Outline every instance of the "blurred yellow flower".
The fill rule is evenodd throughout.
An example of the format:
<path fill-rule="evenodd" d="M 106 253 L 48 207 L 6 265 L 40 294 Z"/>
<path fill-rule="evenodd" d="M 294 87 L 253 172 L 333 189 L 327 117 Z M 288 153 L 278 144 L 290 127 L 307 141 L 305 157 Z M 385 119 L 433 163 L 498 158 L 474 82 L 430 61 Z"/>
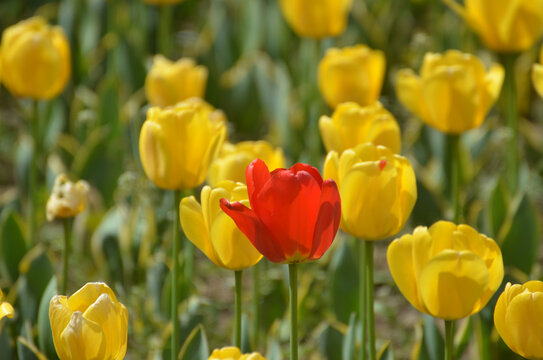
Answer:
<path fill-rule="evenodd" d="M 0 58 L 4 85 L 13 95 L 21 97 L 30 97 L 36 99 L 49 99 L 59 94 L 65 87 L 69 79 L 71 71 L 71 64 L 69 43 L 61 27 L 48 25 L 42 17 L 33 17 L 6 28 L 3 33 L 1 45 L 2 49 Z"/>
<path fill-rule="evenodd" d="M 500 296 L 496 304 L 494 315 L 494 323 L 497 331 L 508 347 L 516 353 L 527 359 L 543 359 L 543 340 L 541 337 L 541 320 L 543 317 L 543 282 L 539 281 L 529 281 L 521 285 L 507 283 L 504 291 Z"/>
<path fill-rule="evenodd" d="M 279 0 L 279 4 L 285 20 L 297 35 L 305 37 L 320 38 L 339 35 L 344 32 L 348 21 L 348 17 L 352 4 L 352 0 Z"/>
<path fill-rule="evenodd" d="M 341 200 L 341 222 L 340 226 L 345 232 L 364 240 L 380 240 L 396 234 L 402 229 L 410 215 L 417 198 L 417 192 L 415 175 L 411 165 L 407 159 L 399 155 L 395 155 L 387 148 L 366 143 L 344 151 L 341 155 L 334 151 L 329 152 L 325 160 L 324 169 L 324 178 L 331 178 L 338 184 Z"/>
<path fill-rule="evenodd" d="M 534 87 L 539 95 L 539 96 L 543 97 L 543 47 L 541 47 L 540 52 L 539 59 L 539 63 L 534 64 L 532 68 L 532 80 Z"/>
<path fill-rule="evenodd" d="M 543 0 L 464 0 L 464 8 L 454 0 L 444 0 L 449 6 L 465 19 L 469 26 L 479 35 L 486 46 L 495 51 L 504 53 L 513 52 L 521 52 L 530 48 L 536 43 L 543 33 Z"/>
<path fill-rule="evenodd" d="M 192 97 L 204 98 L 208 71 L 203 65 L 196 65 L 193 59 L 187 58 L 183 58 L 173 62 L 161 55 L 155 55 L 152 66 L 145 80 L 145 91 L 147 99 L 150 104 L 163 107 L 175 105 L 179 102 Z"/>
<path fill-rule="evenodd" d="M 4 297 L 4 295 L 1 289 L 0 290 L 0 320 L 5 317 L 12 318 L 14 317 L 14 310 L 13 306 L 9 303 L 5 301 L 3 301 Z"/>
<path fill-rule="evenodd" d="M 224 347 L 220 349 L 215 349 L 210 356 L 208 360 L 267 360 L 263 356 L 256 352 L 248 354 L 242 354 L 239 348 L 231 346 L 233 347 Z"/>
<path fill-rule="evenodd" d="M 224 180 L 229 180 L 242 183 L 246 183 L 245 176 L 245 171 L 247 166 L 254 160 L 258 158 L 264 161 L 270 170 L 285 167 L 285 161 L 282 148 L 275 148 L 269 143 L 265 141 L 246 141 L 235 144 L 225 143 L 218 155 L 212 162 L 209 168 L 207 180 L 210 185 L 214 187 Z"/>
<path fill-rule="evenodd" d="M 124 305 L 118 302 L 112 290 L 104 283 L 88 283 L 68 298 L 62 295 L 56 295 L 50 300 L 49 313 L 54 345 L 60 360 L 86 360 L 105 359 L 120 360 L 124 358 L 126 352 L 127 340 L 128 312 Z"/>
<path fill-rule="evenodd" d="M 206 176 L 209 164 L 218 151 L 226 135 L 225 117 L 222 112 L 214 110 L 210 105 L 197 98 L 190 98 L 171 107 L 162 108 L 156 107 L 150 108 L 147 113 L 147 119 L 144 123 L 140 132 L 139 149 L 142 165 L 147 176 L 160 188 L 172 190 L 190 189 L 202 184 Z"/>
<path fill-rule="evenodd" d="M 256 264 L 262 257 L 249 240 L 238 228 L 232 219 L 220 209 L 220 199 L 225 198 L 230 202 L 239 201 L 244 205 L 249 206 L 247 189 L 245 185 L 231 181 L 223 181 L 216 187 L 204 186 L 201 192 L 201 206 L 196 200 L 194 196 L 184 197 L 180 204 L 180 219 L 183 230 L 190 241 L 197 247 L 212 261 L 219 266 L 231 270 L 242 270 Z"/>
<path fill-rule="evenodd" d="M 365 45 L 355 45 L 357 46 L 347 47 L 340 49 L 336 48 L 332 48 L 328 50 L 323 58 L 320 62 L 318 70 L 318 84 L 321 94 L 328 105 L 333 108 L 344 102 L 355 102 L 362 106 L 366 106 L 374 104 L 378 99 L 381 91 L 386 64 L 386 60 L 383 52 L 379 50 L 373 50 Z"/>
<path fill-rule="evenodd" d="M 86 200 L 89 189 L 88 183 L 80 180 L 75 183 L 69 181 L 65 174 L 61 174 L 56 177 L 51 194 L 47 202 L 46 209 L 46 216 L 49 222 L 57 218 L 64 218 L 73 217 L 84 211 L 86 206 Z"/>
<path fill-rule="evenodd" d="M 331 118 L 327 116 L 321 116 L 319 123 L 319 128 L 324 145 L 327 151 L 335 151 L 340 153 L 345 150 L 367 142 L 388 147 L 393 153 L 399 153 L 401 149 L 401 140 L 400 129 L 393 115 L 384 108 L 380 102 L 376 102 L 372 105 L 363 107 L 355 103 L 343 103 L 337 106 Z"/>
<path fill-rule="evenodd" d="M 427 53 L 424 58 L 419 77 L 409 69 L 399 70 L 396 81 L 396 90 L 398 98 L 403 105 L 429 125 L 445 133 L 456 134 L 479 127 L 484 120 L 486 115 L 499 96 L 505 72 L 500 64 L 493 64 L 487 73 L 483 64 L 476 56 L 454 50 L 449 50 L 443 54 Z"/>
<path fill-rule="evenodd" d="M 391 274 L 397 286 L 407 300 L 420 311 L 445 320 L 459 319 L 479 312 L 486 304 L 501 284 L 504 273 L 502 255 L 499 247 L 494 241 L 467 225 L 458 225 L 445 221 L 439 221 L 428 228 L 421 226 L 417 227 L 412 234 L 407 234 L 393 241 L 388 247 L 387 258 Z"/>

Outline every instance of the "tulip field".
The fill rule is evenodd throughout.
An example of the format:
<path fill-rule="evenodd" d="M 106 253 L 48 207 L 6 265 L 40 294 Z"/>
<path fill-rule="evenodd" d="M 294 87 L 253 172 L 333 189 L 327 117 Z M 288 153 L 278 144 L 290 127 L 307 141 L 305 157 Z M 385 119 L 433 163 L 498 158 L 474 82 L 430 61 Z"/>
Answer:
<path fill-rule="evenodd" d="M 1 0 L 0 11 L 0 360 L 326 360 L 543 360 L 543 251 L 541 246 L 543 202 L 543 0 Z"/>

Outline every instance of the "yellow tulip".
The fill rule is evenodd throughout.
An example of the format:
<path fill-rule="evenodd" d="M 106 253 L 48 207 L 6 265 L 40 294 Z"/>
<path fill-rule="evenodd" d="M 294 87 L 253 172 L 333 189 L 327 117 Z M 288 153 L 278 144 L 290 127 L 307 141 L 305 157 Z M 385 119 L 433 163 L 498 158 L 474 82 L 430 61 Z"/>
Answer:
<path fill-rule="evenodd" d="M 201 206 L 193 196 L 183 198 L 180 204 L 180 219 L 183 230 L 190 241 L 197 247 L 212 261 L 219 266 L 231 270 L 242 270 L 256 264 L 262 257 L 243 233 L 238 228 L 232 219 L 220 209 L 220 199 L 225 198 L 230 201 L 239 201 L 244 205 L 249 206 L 247 189 L 244 184 L 227 181 L 223 181 L 216 187 L 204 186 L 201 192 Z"/>
<path fill-rule="evenodd" d="M 0 290 L 0 320 L 5 317 L 12 318 L 14 317 L 14 309 L 12 305 L 9 302 L 3 301 L 4 297 L 4 295 L 1 289 Z"/>
<path fill-rule="evenodd" d="M 543 352 L 542 325 L 541 320 L 543 317 L 543 282 L 539 281 L 529 281 L 521 285 L 508 283 L 507 284 L 504 291 L 500 296 L 496 304 L 494 315 L 494 323 L 497 331 L 508 347 L 516 353 L 528 359 L 539 360 L 543 360 Z"/>
<path fill-rule="evenodd" d="M 164 107 L 174 105 L 181 101 L 194 97 L 204 98 L 208 71 L 203 65 L 196 65 L 193 59 L 187 58 L 183 58 L 173 62 L 161 55 L 156 55 L 153 60 L 153 64 L 145 80 L 145 91 L 148 101 L 153 105 Z"/>
<path fill-rule="evenodd" d="M 215 349 L 212 353 L 208 360 L 267 360 L 263 356 L 256 352 L 249 354 L 242 354 L 239 348 L 231 346 L 233 347 L 224 347 L 220 349 Z"/>
<path fill-rule="evenodd" d="M 147 176 L 160 188 L 172 190 L 190 189 L 202 184 L 205 178 L 209 164 L 218 151 L 226 135 L 226 128 L 224 115 L 220 112 L 214 111 L 210 105 L 197 98 L 191 98 L 179 103 L 175 106 L 163 108 L 155 107 L 150 108 L 147 113 L 147 119 L 144 123 L 140 133 L 139 148 L 142 165 Z"/>
<path fill-rule="evenodd" d="M 495 51 L 503 53 L 524 51 L 530 48 L 536 43 L 543 33 L 543 0 L 464 0 L 464 7 L 452 0 L 444 0 L 449 6 L 465 19 L 468 24 L 481 38 L 485 45 Z"/>
<path fill-rule="evenodd" d="M 30 97 L 36 99 L 49 99 L 59 94 L 65 87 L 69 79 L 71 71 L 71 64 L 69 43 L 61 27 L 48 25 L 42 17 L 33 17 L 6 28 L 2 35 L 1 65 L 4 85 L 13 95 L 21 97 Z"/>
<path fill-rule="evenodd" d="M 327 116 L 322 116 L 319 121 L 319 128 L 325 147 L 327 151 L 335 151 L 340 153 L 347 149 L 351 148 L 363 143 L 370 142 L 376 145 L 382 145 L 387 147 L 395 153 L 399 153 L 401 149 L 401 140 L 400 129 L 393 115 L 384 108 L 379 101 L 372 105 L 364 107 L 359 106 L 355 103 L 344 103 L 339 105 L 335 110 L 331 118 Z"/>
<path fill-rule="evenodd" d="M 456 134 L 479 127 L 484 120 L 486 115 L 499 96 L 504 76 L 504 71 L 501 65 L 493 64 L 487 73 L 483 64 L 476 56 L 454 50 L 449 50 L 443 54 L 427 53 L 424 58 L 419 78 L 411 69 L 400 70 L 397 75 L 396 88 L 397 96 L 403 105 L 429 125 L 445 133 Z"/>
<path fill-rule="evenodd" d="M 324 178 L 332 178 L 338 186 L 341 199 L 341 222 L 340 226 L 345 232 L 364 240 L 379 240 L 397 234 L 404 226 L 414 206 L 417 196 L 416 180 L 414 172 L 408 160 L 402 156 L 393 154 L 390 150 L 384 147 L 366 143 L 344 151 L 341 155 L 334 151 L 327 154 L 324 166 Z"/>
<path fill-rule="evenodd" d="M 355 102 L 362 106 L 366 106 L 374 104 L 378 99 L 381 91 L 385 69 L 386 61 L 383 51 L 377 50 L 372 50 L 364 44 L 340 49 L 336 48 L 332 48 L 328 50 L 319 65 L 318 72 L 318 85 L 322 95 L 327 104 L 333 108 L 344 102 Z"/>
<path fill-rule="evenodd" d="M 128 312 L 124 305 L 118 302 L 112 290 L 104 283 L 88 283 L 68 298 L 60 295 L 55 296 L 50 300 L 49 313 L 54 345 L 60 360 L 89 360 L 104 359 L 119 360 L 124 358 L 126 352 L 127 340 Z"/>
<path fill-rule="evenodd" d="M 208 173 L 207 181 L 212 186 L 217 186 L 222 180 L 229 180 L 242 183 L 246 183 L 245 176 L 245 171 L 247 166 L 254 160 L 258 158 L 264 161 L 270 170 L 285 167 L 285 161 L 282 148 L 275 148 L 269 143 L 265 141 L 245 141 L 237 144 L 225 143 L 222 148 L 219 154 L 211 163 Z"/>
<path fill-rule="evenodd" d="M 534 64 L 532 68 L 532 81 L 535 88 L 539 96 L 543 97 L 543 46 L 540 51 L 539 62 L 539 63 Z"/>
<path fill-rule="evenodd" d="M 61 174 L 56 177 L 52 191 L 46 206 L 46 212 L 47 218 L 50 222 L 56 218 L 64 218 L 73 217 L 84 211 L 86 206 L 86 199 L 89 189 L 88 183 L 84 181 L 77 181 L 76 183 L 70 182 L 65 174 Z"/>
<path fill-rule="evenodd" d="M 499 247 L 494 241 L 467 225 L 458 225 L 445 221 L 439 221 L 428 228 L 421 226 L 417 227 L 412 234 L 407 234 L 393 241 L 389 246 L 387 253 L 389 269 L 396 284 L 406 299 L 418 310 L 433 316 L 447 320 L 459 319 L 477 313 L 484 307 L 501 284 L 504 273 L 502 255 Z"/>
<path fill-rule="evenodd" d="M 320 38 L 340 35 L 345 30 L 348 19 L 348 15 L 352 5 L 352 0 L 279 0 L 279 4 L 284 17 L 286 21 L 289 25 L 299 36 L 316 38 Z"/>

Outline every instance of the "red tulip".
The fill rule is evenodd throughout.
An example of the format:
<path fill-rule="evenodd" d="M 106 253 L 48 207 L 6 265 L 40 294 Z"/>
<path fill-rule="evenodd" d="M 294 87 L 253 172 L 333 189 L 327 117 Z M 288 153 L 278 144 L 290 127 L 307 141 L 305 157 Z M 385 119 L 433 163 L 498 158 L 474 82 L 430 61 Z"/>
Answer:
<path fill-rule="evenodd" d="M 294 263 L 319 259 L 331 245 L 338 230 L 341 214 L 340 196 L 334 180 L 323 181 L 317 169 L 309 165 L 297 163 L 289 169 L 277 169 L 270 173 L 264 162 L 257 158 L 246 168 L 246 177 L 251 209 L 238 202 L 231 203 L 225 199 L 221 199 L 221 207 L 234 221 L 240 230 L 246 235 L 257 250 L 272 262 L 281 263 Z"/>

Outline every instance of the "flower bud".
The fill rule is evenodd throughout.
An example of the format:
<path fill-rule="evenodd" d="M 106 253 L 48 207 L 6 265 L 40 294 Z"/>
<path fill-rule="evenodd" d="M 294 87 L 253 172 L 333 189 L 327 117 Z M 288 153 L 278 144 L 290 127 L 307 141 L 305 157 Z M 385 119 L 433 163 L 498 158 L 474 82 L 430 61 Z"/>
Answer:
<path fill-rule="evenodd" d="M 57 218 L 66 218 L 73 217 L 84 211 L 86 206 L 86 199 L 89 189 L 89 185 L 84 181 L 77 181 L 76 183 L 70 182 L 65 174 L 61 174 L 56 177 L 52 191 L 46 206 L 46 215 L 49 222 Z"/>

